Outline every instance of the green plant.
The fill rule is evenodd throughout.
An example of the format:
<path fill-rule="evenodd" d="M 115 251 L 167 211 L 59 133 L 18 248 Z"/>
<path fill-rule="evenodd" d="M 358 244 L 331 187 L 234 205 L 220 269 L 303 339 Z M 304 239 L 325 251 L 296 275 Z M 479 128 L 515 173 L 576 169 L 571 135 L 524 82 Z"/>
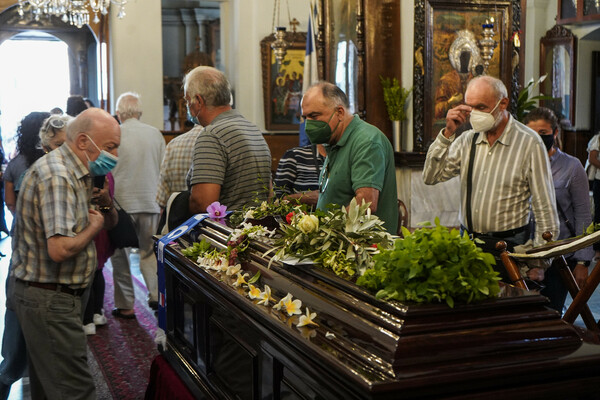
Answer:
<path fill-rule="evenodd" d="M 532 91 L 537 87 L 546 79 L 547 75 L 543 75 L 535 82 L 532 77 L 527 84 L 519 93 L 517 104 L 516 113 L 516 119 L 522 122 L 527 114 L 538 106 L 539 100 L 553 100 L 553 97 L 541 94 L 536 96 L 530 97 Z"/>
<path fill-rule="evenodd" d="M 406 228 L 402 227 L 404 238 L 395 241 L 393 249 L 383 250 L 373 257 L 374 263 L 373 269 L 369 269 L 357 280 L 357 284 L 375 292 L 377 298 L 386 300 L 390 299 L 423 303 L 444 302 L 452 308 L 456 302 L 469 303 L 495 297 L 499 294 L 498 273 L 491 267 L 496 262 L 491 254 L 485 253 L 474 244 L 465 233 L 462 237 L 458 230 L 441 226 L 437 217 L 434 227 L 428 226 L 416 230 L 412 233 Z"/>
<path fill-rule="evenodd" d="M 390 120 L 395 121 L 402 121 L 406 119 L 406 101 L 413 88 L 407 89 L 402 88 L 396 78 L 391 79 L 380 76 L 380 80 L 383 88 L 384 99 Z"/>
<path fill-rule="evenodd" d="M 391 246 L 391 237 L 383 227 L 383 222 L 376 216 L 371 214 L 367 203 L 358 205 L 354 197 L 348 207 L 339 206 L 326 212 L 318 210 L 313 213 L 295 212 L 290 218 L 290 224 L 282 225 L 283 237 L 277 240 L 273 251 L 278 251 L 271 260 L 279 260 L 288 257 L 296 257 L 300 259 L 309 259 L 340 276 L 347 279 L 360 275 L 368 268 L 372 267 L 372 255 L 380 250 L 377 249 Z"/>

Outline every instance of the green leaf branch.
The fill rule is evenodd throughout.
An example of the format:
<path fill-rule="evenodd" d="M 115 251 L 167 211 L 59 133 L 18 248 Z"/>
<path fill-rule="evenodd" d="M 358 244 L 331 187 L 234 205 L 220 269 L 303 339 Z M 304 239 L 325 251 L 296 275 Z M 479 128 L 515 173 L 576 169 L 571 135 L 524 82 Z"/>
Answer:
<path fill-rule="evenodd" d="M 408 97 L 412 91 L 412 88 L 408 89 L 402 88 L 396 78 L 391 79 L 380 76 L 380 80 L 383 88 L 384 102 L 385 102 L 389 117 L 391 121 L 404 121 L 407 117 L 406 110 Z"/>

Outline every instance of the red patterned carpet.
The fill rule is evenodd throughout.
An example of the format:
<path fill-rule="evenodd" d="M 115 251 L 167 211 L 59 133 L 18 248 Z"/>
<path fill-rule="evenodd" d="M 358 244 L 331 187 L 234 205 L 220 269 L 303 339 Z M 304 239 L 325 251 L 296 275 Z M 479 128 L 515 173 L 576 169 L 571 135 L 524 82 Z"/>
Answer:
<path fill-rule="evenodd" d="M 112 268 L 108 263 L 104 270 L 106 285 L 104 308 L 108 322 L 106 326 L 98 327 L 96 335 L 88 336 L 88 345 L 97 362 L 100 371 L 106 382 L 109 393 L 98 392 L 98 398 L 129 399 L 143 399 L 148 381 L 152 361 L 158 352 L 153 340 L 157 329 L 157 323 L 153 312 L 148 307 L 145 302 L 147 291 L 144 285 L 134 277 L 134 282 L 136 301 L 134 306 L 137 318 L 132 320 L 119 319 L 112 316 L 110 312 L 114 306 Z"/>

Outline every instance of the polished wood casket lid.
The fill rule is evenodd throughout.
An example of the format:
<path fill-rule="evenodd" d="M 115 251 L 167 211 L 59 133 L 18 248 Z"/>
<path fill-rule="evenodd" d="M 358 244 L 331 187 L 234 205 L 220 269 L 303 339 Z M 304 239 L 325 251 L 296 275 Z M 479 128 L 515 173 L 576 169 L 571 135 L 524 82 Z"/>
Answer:
<path fill-rule="evenodd" d="M 243 267 L 251 275 L 261 271 L 260 285 L 268 284 L 277 300 L 290 293 L 317 314 L 317 328 L 296 328 L 286 315 L 269 307 L 258 305 L 246 295 L 243 289 L 233 287 L 225 276 L 219 272 L 204 269 L 182 255 L 180 250 L 199 238 L 206 238 L 217 248 L 225 248 L 231 228 L 210 220 L 205 220 L 202 225 L 166 248 L 167 259 L 177 260 L 174 266 L 189 279 L 209 286 L 214 293 L 254 323 L 257 328 L 293 349 L 297 357 L 287 356 L 303 367 L 340 379 L 332 385 L 350 382 L 368 398 L 380 392 L 382 398 L 400 391 L 410 397 L 411 393 L 425 394 L 460 393 L 466 384 L 475 391 L 500 385 L 505 381 L 517 386 L 555 382 L 566 382 L 575 377 L 600 382 L 593 372 L 600 361 L 600 346 L 585 342 L 577 329 L 561 320 L 558 313 L 545 307 L 547 299 L 541 295 L 503 284 L 501 295 L 496 299 L 476 304 L 460 305 L 450 308 L 444 304 L 424 305 L 381 301 L 361 288 L 311 264 L 294 265 L 270 261 L 269 251 L 273 245 L 267 242 L 253 243 Z M 432 379 L 444 388 L 431 387 Z"/>

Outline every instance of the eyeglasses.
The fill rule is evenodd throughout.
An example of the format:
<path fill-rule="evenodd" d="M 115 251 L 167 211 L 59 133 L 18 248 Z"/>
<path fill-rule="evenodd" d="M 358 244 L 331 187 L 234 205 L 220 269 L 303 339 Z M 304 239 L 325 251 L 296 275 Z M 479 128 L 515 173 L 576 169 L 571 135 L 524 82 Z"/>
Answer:
<path fill-rule="evenodd" d="M 66 122 L 62 119 L 56 118 L 54 118 L 49 120 L 49 124 L 52 128 L 57 129 L 62 129 L 66 126 Z"/>

